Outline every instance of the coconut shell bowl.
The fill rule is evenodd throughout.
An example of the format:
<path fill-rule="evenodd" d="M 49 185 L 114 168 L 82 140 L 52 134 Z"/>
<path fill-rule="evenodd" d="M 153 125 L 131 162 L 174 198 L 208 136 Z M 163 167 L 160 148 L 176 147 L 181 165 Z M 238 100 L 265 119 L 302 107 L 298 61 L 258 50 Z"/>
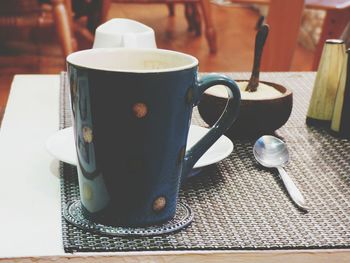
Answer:
<path fill-rule="evenodd" d="M 251 92 L 241 91 L 242 96 L 239 115 L 237 119 L 230 128 L 226 131 L 226 135 L 230 138 L 245 137 L 256 137 L 263 134 L 271 134 L 285 124 L 289 118 L 292 110 L 293 100 L 293 96 L 292 92 L 283 86 L 276 83 L 261 81 L 258 84 L 263 86 L 267 85 L 271 91 L 276 93 L 259 94 L 256 92 Z M 198 107 L 199 112 L 204 121 L 211 126 L 218 120 L 225 107 L 227 100 L 226 89 L 223 87 L 216 86 L 204 93 Z M 238 80 L 236 81 L 239 86 L 243 85 L 243 80 Z"/>

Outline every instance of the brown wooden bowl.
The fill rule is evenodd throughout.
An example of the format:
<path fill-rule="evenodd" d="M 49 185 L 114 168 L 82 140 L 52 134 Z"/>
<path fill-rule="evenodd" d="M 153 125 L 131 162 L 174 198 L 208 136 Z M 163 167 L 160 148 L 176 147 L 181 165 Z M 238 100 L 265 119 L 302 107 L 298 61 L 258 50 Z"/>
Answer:
<path fill-rule="evenodd" d="M 240 112 L 238 118 L 225 134 L 230 138 L 239 137 L 247 137 L 273 133 L 277 129 L 284 125 L 290 116 L 292 110 L 293 100 L 293 96 L 292 92 L 281 85 L 275 83 L 260 81 L 260 82 L 273 87 L 282 93 L 280 97 L 269 99 L 259 99 L 255 100 L 245 99 L 241 99 Z M 204 93 L 198 107 L 199 112 L 204 121 L 211 126 L 216 122 L 224 110 L 227 100 L 227 98 L 217 96 Z M 243 81 L 247 81 L 245 80 L 236 80 L 236 82 Z"/>

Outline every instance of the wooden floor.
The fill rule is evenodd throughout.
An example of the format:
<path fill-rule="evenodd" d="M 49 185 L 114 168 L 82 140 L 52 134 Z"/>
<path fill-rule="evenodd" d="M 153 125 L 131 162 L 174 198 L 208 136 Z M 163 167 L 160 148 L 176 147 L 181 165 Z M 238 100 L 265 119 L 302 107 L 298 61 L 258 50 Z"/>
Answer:
<path fill-rule="evenodd" d="M 203 33 L 199 38 L 192 33 L 187 31 L 187 25 L 184 15 L 183 5 L 177 3 L 174 17 L 169 17 L 166 5 L 113 4 L 109 14 L 109 18 L 120 17 L 135 19 L 155 29 L 158 48 L 170 49 L 188 53 L 197 57 L 200 62 L 200 71 L 212 72 L 229 71 L 250 71 L 252 66 L 256 22 L 259 16 L 254 10 L 241 6 L 225 7 L 212 4 L 212 13 L 217 33 L 218 52 L 214 55 L 209 54 L 207 43 Z M 27 32 L 27 38 L 13 39 L 6 41 L 0 40 L 0 116 L 2 116 L 6 103 L 11 82 L 14 74 L 56 74 L 65 69 L 65 61 L 58 45 L 53 30 Z M 308 51 L 298 46 L 291 70 L 296 71 L 306 71 L 311 70 L 313 52 Z M 80 41 L 80 49 L 89 48 L 91 44 Z"/>

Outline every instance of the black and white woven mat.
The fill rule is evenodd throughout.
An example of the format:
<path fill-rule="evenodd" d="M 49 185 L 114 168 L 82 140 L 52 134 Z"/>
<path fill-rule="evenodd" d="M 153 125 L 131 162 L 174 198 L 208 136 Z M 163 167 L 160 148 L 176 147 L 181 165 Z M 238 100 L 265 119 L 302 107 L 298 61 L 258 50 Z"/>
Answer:
<path fill-rule="evenodd" d="M 308 202 L 309 213 L 304 213 L 297 209 L 290 200 L 276 171 L 263 168 L 255 162 L 252 152 L 254 140 L 234 141 L 235 148 L 232 154 L 224 160 L 203 170 L 201 174 L 190 179 L 182 188 L 179 199 L 193 209 L 194 219 L 191 225 L 185 229 L 176 233 L 160 236 L 132 238 L 103 236 L 81 230 L 62 219 L 63 243 L 66 252 L 85 251 L 132 251 L 167 250 L 223 250 L 280 249 L 350 248 L 350 141 L 333 137 L 327 131 L 310 128 L 305 125 L 305 118 L 315 73 L 266 73 L 262 75 L 262 80 L 279 83 L 294 91 L 294 104 L 291 117 L 287 124 L 277 131 L 277 135 L 287 142 L 291 156 L 291 160 L 286 169 L 301 190 Z M 62 206 L 79 198 L 79 192 L 75 167 L 61 163 L 61 194 Z M 71 125 L 69 105 L 67 98 L 66 76 L 61 74 L 61 129 Z M 249 74 L 228 74 L 235 79 L 247 79 Z M 203 124 L 196 113 L 194 123 Z"/>

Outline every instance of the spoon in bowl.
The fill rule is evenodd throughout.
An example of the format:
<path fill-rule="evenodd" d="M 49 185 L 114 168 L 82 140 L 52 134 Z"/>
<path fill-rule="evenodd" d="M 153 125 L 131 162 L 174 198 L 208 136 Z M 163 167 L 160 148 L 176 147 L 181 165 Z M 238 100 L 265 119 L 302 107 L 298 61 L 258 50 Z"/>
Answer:
<path fill-rule="evenodd" d="M 261 25 L 257 32 L 255 42 L 254 59 L 252 73 L 250 79 L 246 88 L 245 91 L 251 92 L 255 92 L 256 91 L 259 84 L 260 64 L 263 50 L 269 31 L 269 26 L 266 24 L 262 24 L 264 25 Z"/>
<path fill-rule="evenodd" d="M 281 140 L 273 136 L 266 135 L 259 138 L 256 142 L 253 148 L 253 153 L 256 160 L 262 165 L 269 168 L 277 168 L 280 176 L 291 198 L 298 207 L 305 211 L 308 210 L 305 199 L 293 181 L 282 167 L 287 164 L 289 160 L 289 153 L 285 143 Z"/>

